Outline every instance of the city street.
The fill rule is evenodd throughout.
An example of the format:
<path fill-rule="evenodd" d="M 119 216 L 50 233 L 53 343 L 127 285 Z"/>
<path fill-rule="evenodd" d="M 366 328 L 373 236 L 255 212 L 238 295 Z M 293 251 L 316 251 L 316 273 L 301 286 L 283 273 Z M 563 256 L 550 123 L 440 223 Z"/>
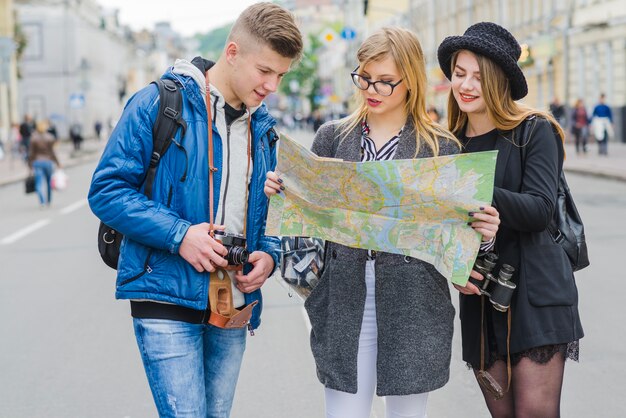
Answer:
<path fill-rule="evenodd" d="M 320 0 L 311 1 L 233 0 L 223 2 L 92 0 L 0 1 L 0 418 L 152 418 L 158 415 L 136 342 L 129 300 L 115 300 L 117 272 L 102 262 L 97 247 L 99 221 L 90 210 L 87 196 L 93 172 L 113 131 L 111 166 L 124 167 L 116 175 L 141 172 L 138 155 L 151 149 L 160 157 L 165 149 L 143 140 L 171 138 L 169 124 L 178 123 L 171 148 L 180 154 L 164 158 L 152 196 L 194 223 L 206 221 L 200 190 L 210 190 L 201 180 L 211 161 L 219 168 L 217 189 L 208 194 L 220 200 L 221 219 L 231 233 L 240 231 L 240 212 L 251 215 L 243 223 L 243 231 L 259 230 L 259 190 L 243 181 L 246 164 L 263 173 L 273 160 L 271 124 L 310 150 L 316 130 L 328 120 L 350 121 L 374 140 L 378 158 L 389 156 L 395 143 L 382 141 L 411 127 L 422 136 L 426 117 L 467 136 L 466 150 L 492 149 L 521 113 L 549 112 L 565 132 L 563 170 L 584 224 L 591 266 L 575 274 L 584 337 L 580 341 L 579 362 L 566 361 L 560 415 L 565 418 L 626 418 L 626 404 L 620 400 L 626 387 L 626 328 L 621 307 L 626 255 L 626 63 L 626 0 L 586 1 L 458 1 Z M 289 289 L 277 271 L 263 286 L 261 326 L 248 338 L 231 418 L 324 418 L 324 393 L 310 348 L 310 325 L 303 300 Z M 490 416 L 472 370 L 463 361 L 457 290 L 450 284 L 450 295 L 456 310 L 449 382 L 428 395 L 427 418 L 481 418 Z M 403 350 L 401 345 L 438 347 L 436 327 L 423 318 L 440 318 L 428 305 L 441 307 L 436 288 L 423 288 L 427 303 L 392 295 L 389 304 L 401 331 L 378 343 L 402 364 L 416 364 L 424 349 Z M 524 130 L 528 151 L 546 163 L 525 164 L 526 147 L 504 175 L 509 183 L 549 190 L 551 176 L 542 174 L 549 165 L 550 147 L 539 123 L 537 131 Z M 155 292 L 192 301 L 198 292 L 184 279 L 159 276 L 151 250 L 142 273 L 127 281 L 129 293 Z M 36 193 L 25 194 L 25 180 L 49 158 L 69 176 L 66 190 L 54 191 L 51 207 L 40 205 Z M 533 258 L 544 262 L 519 283 L 512 327 L 533 343 L 542 332 L 517 324 L 532 276 L 546 295 L 552 292 L 536 271 L 546 265 L 550 273 L 556 258 L 545 251 Z M 537 315 L 547 335 L 560 335 L 559 323 L 544 312 Z M 385 400 L 375 396 L 369 418 L 385 418 Z M 405 199 L 385 200 L 383 209 L 404 214 Z M 193 255 L 201 237 L 188 235 L 182 252 Z M 422 270 L 409 270 L 406 283 L 424 285 Z M 531 284 L 528 299 L 540 312 L 546 309 Z M 517 405 L 550 405 L 543 401 L 517 395 Z M 533 210 L 507 216 L 532 224 Z M 178 88 L 154 88 L 160 78 L 174 80 Z M 448 251 L 463 252 L 454 239 L 442 239 Z M 391 232 L 376 238 L 402 248 Z M 181 414 L 180 393 L 166 400 Z M 466 164 L 456 165 L 464 180 L 472 177 Z M 473 181 L 467 195 L 481 193 L 483 185 Z M 351 187 L 364 197 L 374 187 Z M 377 285 L 400 283 L 377 275 Z M 420 230 L 432 235 L 443 228 L 426 228 L 422 222 Z M 390 185 L 384 195 L 405 196 Z M 428 336 L 414 332 L 416 324 L 430 331 Z M 183 370 L 184 391 L 193 386 Z M 500 233 L 496 250 L 505 259 Z M 391 380 L 412 374 L 406 367 Z M 332 132 L 349 134 L 346 123 Z M 244 113 L 247 120 L 247 149 L 243 129 Z M 421 176 L 423 187 L 439 190 Z M 510 248 L 527 248 L 522 238 Z M 516 389 L 525 387 L 519 370 Z M 377 294 L 379 318 L 385 312 Z M 403 286 L 399 296 L 414 295 Z M 296 264 L 312 267 L 308 258 Z M 339 350 L 326 357 L 342 358 Z M 340 302 L 352 300 L 350 290 Z M 368 156 L 365 138 L 361 155 Z M 350 348 L 342 339 L 336 347 Z M 342 217 L 353 224 L 352 213 Z"/>
<path fill-rule="evenodd" d="M 97 220 L 90 212 L 85 198 L 95 162 L 68 168 L 70 186 L 65 191 L 55 193 L 52 208 L 39 210 L 35 195 L 24 195 L 22 182 L 0 188 L 0 333 L 3 337 L 0 361 L 0 417 L 15 418 L 119 417 L 130 418 L 155 417 L 156 413 L 135 343 L 128 302 L 114 300 L 115 273 L 101 262 L 96 247 Z M 581 341 L 580 363 L 567 362 L 561 415 L 576 418 L 626 416 L 626 406 L 618 400 L 626 383 L 625 330 L 618 308 L 621 304 L 622 259 L 626 234 L 626 182 L 569 174 L 568 179 L 585 224 L 592 266 L 577 274 L 581 315 L 586 335 Z M 248 343 L 232 415 L 236 418 L 311 418 L 323 416 L 323 389 L 317 380 L 308 342 L 308 327 L 301 300 L 297 296 L 291 297 L 273 276 L 265 285 L 263 324 Z M 456 332 L 450 383 L 430 395 L 428 417 L 483 417 L 488 415 L 474 379 L 461 360 L 459 336 Z M 381 399 L 375 399 L 372 417 L 382 418 L 384 414 Z M 303 142 L 310 142 L 310 135 L 303 135 Z"/>

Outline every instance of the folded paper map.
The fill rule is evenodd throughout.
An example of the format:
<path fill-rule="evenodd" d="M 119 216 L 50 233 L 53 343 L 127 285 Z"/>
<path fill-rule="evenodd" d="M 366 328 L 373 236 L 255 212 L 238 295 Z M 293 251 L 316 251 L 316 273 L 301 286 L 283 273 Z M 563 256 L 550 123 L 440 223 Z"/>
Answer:
<path fill-rule="evenodd" d="M 282 178 L 285 191 L 271 197 L 267 223 L 266 234 L 278 236 L 304 236 L 315 237 L 353 247 L 407 255 L 431 263 L 446 279 L 465 286 L 479 249 L 481 236 L 466 224 L 471 220 L 467 212 L 476 211 L 482 206 L 491 204 L 497 151 L 480 152 L 430 158 L 365 162 L 346 162 L 341 160 L 319 157 L 282 133 L 276 171 Z"/>

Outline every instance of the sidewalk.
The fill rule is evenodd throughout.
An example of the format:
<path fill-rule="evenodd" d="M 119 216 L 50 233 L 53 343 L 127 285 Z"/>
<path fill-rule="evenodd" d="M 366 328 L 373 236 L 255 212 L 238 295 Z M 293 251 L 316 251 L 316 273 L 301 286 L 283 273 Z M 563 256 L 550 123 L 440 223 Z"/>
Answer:
<path fill-rule="evenodd" d="M 587 154 L 576 155 L 574 144 L 566 143 L 566 159 L 564 163 L 564 168 L 566 172 L 573 172 L 618 180 L 622 181 L 626 181 L 626 143 L 610 142 L 608 145 L 608 156 L 598 156 L 598 150 L 597 143 L 593 143 L 589 144 Z"/>
<path fill-rule="evenodd" d="M 95 138 L 87 138 L 82 142 L 80 151 L 74 151 L 72 142 L 68 140 L 61 140 L 56 146 L 55 151 L 60 162 L 65 169 L 99 159 L 103 148 L 106 144 L 106 140 L 97 141 Z M 4 159 L 0 160 L 0 187 L 10 184 L 23 181 L 29 173 L 28 165 L 17 156 L 11 155 L 5 149 L 6 153 Z"/>
<path fill-rule="evenodd" d="M 590 144 L 587 155 L 577 155 L 574 148 L 573 144 L 566 143 L 566 153 L 567 157 L 564 163 L 564 169 L 569 172 L 608 178 L 622 181 L 626 181 L 626 143 L 610 142 L 608 148 L 609 157 L 600 157 L 597 152 L 597 144 Z M 57 155 L 62 165 L 67 168 L 99 159 L 102 150 L 106 144 L 105 138 L 100 141 L 91 138 L 84 140 L 81 151 L 74 152 L 71 141 L 61 141 L 56 148 Z M 0 160 L 0 186 L 23 181 L 29 172 L 26 164 L 6 153 L 4 160 Z"/>

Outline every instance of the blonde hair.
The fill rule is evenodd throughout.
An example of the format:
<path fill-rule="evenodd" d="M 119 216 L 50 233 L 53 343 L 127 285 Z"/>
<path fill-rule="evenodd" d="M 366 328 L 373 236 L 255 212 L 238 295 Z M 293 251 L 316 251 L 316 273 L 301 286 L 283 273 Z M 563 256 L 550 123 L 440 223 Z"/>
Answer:
<path fill-rule="evenodd" d="M 528 117 L 534 115 L 547 119 L 556 129 L 562 141 L 564 141 L 565 135 L 563 130 L 553 116 L 547 112 L 541 111 L 516 102 L 512 99 L 509 81 L 501 68 L 491 60 L 481 55 L 467 51 L 476 57 L 480 72 L 482 94 L 485 100 L 488 117 L 500 131 L 510 131 L 514 129 Z M 448 99 L 448 126 L 455 135 L 459 136 L 467 123 L 468 117 L 466 113 L 461 111 L 451 90 Z M 454 74 L 454 70 L 458 56 L 461 50 L 455 52 L 451 60 L 452 74 Z"/>
<path fill-rule="evenodd" d="M 365 40 L 357 52 L 357 59 L 361 69 L 371 62 L 378 62 L 389 57 L 393 60 L 400 73 L 402 81 L 408 89 L 405 104 L 405 112 L 413 123 L 415 131 L 416 149 L 416 156 L 419 151 L 423 141 L 432 151 L 434 156 L 439 154 L 439 143 L 438 138 L 443 137 L 459 144 L 457 139 L 450 132 L 431 120 L 427 113 L 425 93 L 427 88 L 427 82 L 424 57 L 420 43 L 415 34 L 408 30 L 396 27 L 385 27 L 374 33 Z M 356 93 L 357 108 L 354 112 L 340 122 L 340 131 L 344 138 L 363 120 L 367 117 L 368 107 L 361 94 Z"/>
<path fill-rule="evenodd" d="M 294 16 L 288 11 L 277 4 L 266 2 L 260 2 L 250 6 L 242 12 L 235 22 L 228 37 L 227 42 L 236 42 L 245 50 L 255 50 L 257 45 L 266 45 L 283 57 L 299 60 L 302 54 L 303 46 L 302 35 L 295 22 Z"/>
<path fill-rule="evenodd" d="M 36 131 L 40 133 L 46 133 L 49 127 L 49 123 L 45 120 L 41 120 L 36 122 Z"/>

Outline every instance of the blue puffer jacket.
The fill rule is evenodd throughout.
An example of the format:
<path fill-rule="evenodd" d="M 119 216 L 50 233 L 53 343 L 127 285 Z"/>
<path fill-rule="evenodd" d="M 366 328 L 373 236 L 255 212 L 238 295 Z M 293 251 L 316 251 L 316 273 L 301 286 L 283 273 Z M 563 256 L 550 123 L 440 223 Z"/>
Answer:
<path fill-rule="evenodd" d="M 143 193 L 142 185 L 152 151 L 152 128 L 159 106 L 157 86 L 151 85 L 137 92 L 127 103 L 122 116 L 112 134 L 94 174 L 89 193 L 89 203 L 93 213 L 105 223 L 124 234 L 118 267 L 116 298 L 167 302 L 198 310 L 207 309 L 209 277 L 208 273 L 199 273 L 178 254 L 179 247 L 190 225 L 209 221 L 208 152 L 207 116 L 204 99 L 197 83 L 191 78 L 173 74 L 170 68 L 162 77 L 177 80 L 181 85 L 183 101 L 183 117 L 189 127 L 182 139 L 180 129 L 172 145 L 162 158 L 154 178 L 152 200 L 148 200 Z M 265 173 L 276 168 L 276 133 L 272 128 L 275 123 L 263 104 L 252 115 L 253 165 L 247 213 L 247 246 L 249 251 L 261 250 L 270 254 L 278 267 L 279 242 L 276 237 L 265 237 L 265 221 L 269 202 L 263 191 Z M 222 171 L 222 140 L 213 125 L 214 163 L 218 169 L 214 178 L 214 211 L 217 211 Z M 261 294 L 260 289 L 245 296 L 246 304 L 258 299 L 250 323 L 254 329 L 260 324 Z M 245 154 L 240 160 L 245 164 Z"/>

